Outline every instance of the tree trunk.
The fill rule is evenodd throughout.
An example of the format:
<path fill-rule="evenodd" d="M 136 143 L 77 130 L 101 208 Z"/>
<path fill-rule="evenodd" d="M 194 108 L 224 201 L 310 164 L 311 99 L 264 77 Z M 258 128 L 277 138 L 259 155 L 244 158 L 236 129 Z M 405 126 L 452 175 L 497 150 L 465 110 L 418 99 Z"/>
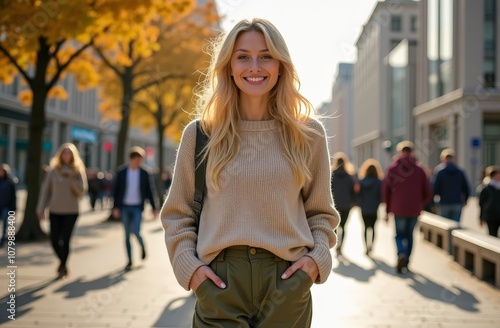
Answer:
<path fill-rule="evenodd" d="M 134 95 L 133 92 L 133 67 L 127 67 L 124 73 L 121 78 L 123 87 L 122 106 L 122 118 L 118 135 L 117 148 L 117 152 L 116 165 L 117 167 L 121 165 L 126 162 L 125 155 L 125 147 L 128 135 L 129 125 L 130 111 L 132 99 Z"/>
<path fill-rule="evenodd" d="M 47 238 L 46 234 L 42 231 L 36 212 L 36 208 L 38 201 L 41 184 L 41 161 L 43 134 L 45 126 L 45 104 L 48 92 L 45 80 L 45 73 L 50 59 L 49 48 L 41 38 L 40 47 L 37 56 L 35 78 L 30 82 L 30 87 L 33 93 L 33 100 L 30 117 L 29 126 L 28 159 L 26 177 L 27 181 L 27 197 L 24 216 L 21 226 L 16 236 L 17 241 L 30 241 L 39 240 Z"/>

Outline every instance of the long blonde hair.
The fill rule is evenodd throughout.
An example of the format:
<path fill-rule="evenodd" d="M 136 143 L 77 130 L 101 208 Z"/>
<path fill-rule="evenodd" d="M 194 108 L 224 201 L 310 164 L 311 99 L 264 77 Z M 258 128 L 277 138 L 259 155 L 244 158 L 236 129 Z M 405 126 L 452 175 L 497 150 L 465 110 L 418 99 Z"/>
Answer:
<path fill-rule="evenodd" d="M 332 171 L 334 171 L 339 168 L 342 167 L 346 173 L 350 175 L 354 175 L 356 174 L 356 170 L 354 166 L 351 162 L 348 156 L 348 155 L 343 152 L 337 152 L 333 155 L 332 162 L 332 166 L 331 164 Z"/>
<path fill-rule="evenodd" d="M 302 184 L 312 178 L 307 163 L 311 154 L 310 133 L 315 131 L 306 124 L 314 114 L 314 110 L 310 102 L 299 93 L 300 82 L 283 37 L 273 24 L 264 19 L 255 18 L 251 21 L 243 20 L 236 24 L 230 32 L 221 36 L 212 44 L 212 60 L 207 74 L 196 95 L 197 99 L 196 109 L 204 131 L 209 137 L 209 141 L 206 147 L 205 157 L 208 152 L 207 170 L 209 174 L 209 178 L 215 188 L 219 188 L 219 177 L 223 169 L 235 158 L 240 146 L 240 137 L 237 130 L 237 126 L 240 119 L 239 108 L 239 90 L 231 77 L 230 62 L 236 40 L 241 33 L 252 31 L 263 33 L 269 51 L 273 57 L 279 60 L 282 68 L 278 81 L 270 93 L 268 107 L 271 117 L 276 120 L 280 129 L 280 139 L 284 154 L 291 166 L 297 183 Z"/>
<path fill-rule="evenodd" d="M 378 178 L 379 179 L 383 179 L 384 173 L 381 165 L 380 162 L 373 158 L 369 158 L 362 163 L 359 169 L 358 176 L 359 180 L 369 176 L 373 176 Z"/>
<path fill-rule="evenodd" d="M 85 166 L 79 154 L 77 147 L 72 143 L 67 142 L 61 145 L 58 149 L 55 154 L 52 158 L 49 163 L 49 168 L 60 170 L 64 164 L 62 161 L 62 154 L 65 149 L 69 150 L 72 154 L 72 159 L 69 164 L 73 169 L 77 170 L 81 174 L 85 174 Z"/>

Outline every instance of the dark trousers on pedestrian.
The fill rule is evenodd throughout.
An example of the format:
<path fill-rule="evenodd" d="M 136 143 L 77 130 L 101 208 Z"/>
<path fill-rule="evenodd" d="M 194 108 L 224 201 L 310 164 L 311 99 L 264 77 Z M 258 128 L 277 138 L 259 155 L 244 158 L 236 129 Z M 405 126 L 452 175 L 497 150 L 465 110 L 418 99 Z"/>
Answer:
<path fill-rule="evenodd" d="M 417 217 L 395 216 L 396 238 L 395 236 L 398 255 L 399 257 L 404 256 L 408 262 L 412 252 L 413 244 L 413 234 L 414 228 L 417 222 Z"/>
<path fill-rule="evenodd" d="M 500 220 L 496 221 L 486 221 L 488 227 L 489 235 L 493 236 L 498 237 L 498 233 L 500 226 Z"/>
<path fill-rule="evenodd" d="M 235 246 L 223 250 L 210 265 L 212 269 L 226 284 L 227 288 L 221 289 L 208 279 L 201 283 L 195 292 L 197 299 L 193 321 L 193 327 L 200 328 L 210 327 L 229 328 L 243 328 L 290 327 L 303 328 L 310 327 L 312 318 L 312 299 L 310 291 L 313 282 L 307 273 L 299 269 L 292 276 L 285 280 L 281 278 L 282 273 L 292 264 L 265 250 L 246 246 Z"/>
<path fill-rule="evenodd" d="M 144 242 L 142 237 L 140 233 L 142 218 L 142 207 L 139 205 L 130 206 L 125 204 L 121 209 L 120 214 L 121 219 L 124 226 L 125 234 L 125 242 L 127 254 L 129 262 L 133 261 L 132 260 L 130 236 L 132 232 L 135 236 L 142 247 L 143 254 L 144 252 Z"/>
<path fill-rule="evenodd" d="M 61 214 L 49 213 L 50 225 L 50 231 L 51 243 L 54 250 L 56 254 L 60 261 L 60 266 L 65 267 L 69 256 L 70 250 L 70 241 L 72 234 L 78 215 L 78 213 L 70 214 Z"/>
<path fill-rule="evenodd" d="M 2 224 L 2 234 L 0 242 L 0 246 L 3 246 L 7 237 L 6 233 L 8 224 L 8 218 L 9 208 L 5 207 L 1 207 L 0 210 L 0 217 Z"/>
<path fill-rule="evenodd" d="M 343 241 L 346 237 L 346 233 L 345 226 L 350 213 L 351 208 L 347 208 L 343 209 L 344 208 L 339 208 L 338 211 L 340 215 L 340 221 L 338 231 L 337 249 L 341 249 Z"/>
<path fill-rule="evenodd" d="M 365 245 L 367 249 L 367 251 L 371 251 L 375 237 L 375 225 L 377 218 L 377 214 L 372 214 L 362 213 L 362 217 L 364 224 L 364 233 Z M 371 236 L 370 238 L 368 230 L 371 229 Z"/>

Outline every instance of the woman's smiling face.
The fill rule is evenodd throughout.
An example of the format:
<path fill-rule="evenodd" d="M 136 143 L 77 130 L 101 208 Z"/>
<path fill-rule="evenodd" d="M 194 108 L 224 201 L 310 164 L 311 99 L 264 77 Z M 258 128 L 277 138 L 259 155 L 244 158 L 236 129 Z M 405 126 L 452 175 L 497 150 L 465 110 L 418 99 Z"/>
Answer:
<path fill-rule="evenodd" d="M 245 95 L 251 97 L 263 97 L 268 95 L 277 82 L 280 72 L 280 61 L 272 57 L 268 48 L 263 33 L 256 31 L 250 31 L 242 33 L 237 37 L 231 59 L 231 74 L 236 85 L 241 91 L 241 96 Z"/>

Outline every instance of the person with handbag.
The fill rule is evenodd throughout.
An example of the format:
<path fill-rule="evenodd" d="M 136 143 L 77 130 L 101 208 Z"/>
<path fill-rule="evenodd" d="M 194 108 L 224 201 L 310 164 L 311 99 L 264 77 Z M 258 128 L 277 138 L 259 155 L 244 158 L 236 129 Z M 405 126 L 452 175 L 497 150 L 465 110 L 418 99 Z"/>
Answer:
<path fill-rule="evenodd" d="M 67 262 L 70 252 L 70 241 L 79 213 L 79 199 L 87 191 L 87 180 L 85 172 L 85 166 L 79 155 L 78 150 L 74 144 L 70 143 L 64 143 L 59 148 L 55 155 L 50 161 L 40 192 L 37 208 L 37 215 L 40 220 L 45 219 L 45 210 L 49 208 L 50 230 L 50 237 L 52 246 L 60 262 L 58 269 L 58 278 L 63 278 L 68 275 Z"/>
<path fill-rule="evenodd" d="M 284 39 L 274 25 L 265 19 L 257 19 L 239 21 L 227 34 L 222 36 L 214 48 L 211 65 L 203 89 L 199 90 L 197 106 L 200 130 L 209 137 L 201 158 L 206 161 L 206 189 L 197 209 L 204 205 L 198 222 L 195 207 L 195 149 L 197 130 L 194 120 L 185 127 L 177 154 L 171 189 L 161 211 L 167 249 L 174 273 L 180 285 L 187 290 L 193 290 L 197 298 L 192 327 L 310 327 L 312 318 L 312 303 L 310 289 L 313 283 L 325 283 L 331 271 L 332 261 L 330 250 L 336 243 L 335 229 L 339 222 L 339 215 L 335 208 L 330 188 L 330 164 L 324 128 L 313 116 L 313 107 L 298 91 L 298 78 Z"/>

